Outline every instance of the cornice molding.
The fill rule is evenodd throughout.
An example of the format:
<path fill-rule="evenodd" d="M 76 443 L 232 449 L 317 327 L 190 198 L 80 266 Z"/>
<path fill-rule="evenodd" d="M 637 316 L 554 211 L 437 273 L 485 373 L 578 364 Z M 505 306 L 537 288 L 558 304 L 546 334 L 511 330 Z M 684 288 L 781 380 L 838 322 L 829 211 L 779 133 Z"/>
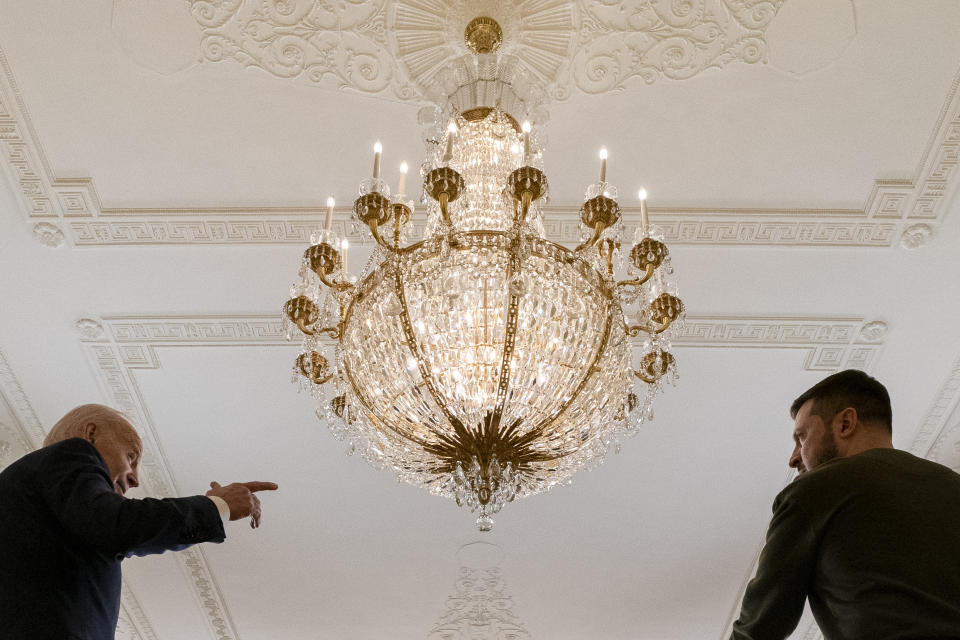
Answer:
<path fill-rule="evenodd" d="M 5 55 L 0 51 L 0 161 L 21 201 L 22 210 L 39 241 L 54 248 L 67 240 L 74 245 L 102 247 L 140 245 L 180 246 L 221 245 L 305 244 L 322 219 L 323 206 L 295 208 L 103 208 L 92 178 L 70 179 L 57 178 L 49 165 Z M 669 244 L 709 247 L 751 246 L 756 247 L 850 247 L 879 248 L 920 246 L 933 235 L 959 182 L 957 166 L 960 152 L 960 76 L 958 72 L 913 180 L 876 180 L 862 210 L 664 208 L 651 210 L 653 223 L 662 228 Z M 577 242 L 579 231 L 576 215 L 580 202 L 545 207 L 547 238 L 557 242 Z M 348 209 L 338 210 L 337 228 L 354 242 L 369 242 L 368 238 L 349 232 Z M 626 227 L 635 226 L 640 212 L 624 207 Z"/>
<path fill-rule="evenodd" d="M 678 347 L 698 347 L 799 349 L 806 352 L 803 368 L 807 371 L 831 372 L 853 367 L 870 372 L 881 352 L 888 325 L 882 321 L 853 317 L 838 317 L 726 316 L 722 315 L 708 316 L 688 315 L 682 327 L 671 342 Z"/>
<path fill-rule="evenodd" d="M 952 366 L 944 381 L 934 397 L 930 407 L 916 434 L 909 450 L 915 455 L 945 463 L 940 457 L 946 448 L 960 446 L 960 358 Z"/>
<path fill-rule="evenodd" d="M 156 210 L 110 210 L 100 216 L 66 220 L 73 243 L 78 246 L 194 245 L 220 245 L 307 244 L 312 232 L 321 230 L 321 209 L 234 209 L 210 208 L 206 209 Z M 709 247 L 730 246 L 779 246 L 864 247 L 881 248 L 894 246 L 902 234 L 899 223 L 865 219 L 862 212 L 847 210 L 756 210 L 665 208 L 650 208 L 651 219 L 671 245 L 688 245 Z M 554 242 L 575 243 L 580 242 L 579 202 L 566 206 L 554 204 L 543 208 L 546 237 Z M 340 208 L 335 211 L 334 230 L 355 245 L 372 245 L 369 234 L 354 230 L 350 220 L 351 208 Z M 625 233 L 628 238 L 639 222 L 639 208 L 623 207 Z M 423 216 L 415 216 L 412 237 L 422 238 L 426 225 Z"/>
<path fill-rule="evenodd" d="M 133 369 L 157 368 L 159 364 L 152 349 L 140 345 L 120 344 L 93 330 L 94 319 L 86 318 L 77 323 L 83 348 L 111 405 L 123 412 L 139 430 L 143 443 L 143 454 L 140 466 L 140 483 L 148 494 L 160 497 L 171 497 L 179 495 L 157 433 L 132 372 Z M 219 640 L 234 640 L 238 637 L 225 603 L 202 551 L 194 547 L 175 554 L 187 577 L 188 583 L 206 620 L 211 639 Z"/>
<path fill-rule="evenodd" d="M 7 414 L 12 418 L 12 422 L 0 421 L 0 471 L 13 461 L 38 448 L 45 437 L 45 432 L 20 384 L 2 351 L 0 351 L 0 401 L 7 409 Z M 117 640 L 158 640 L 150 622 L 126 580 L 122 584 L 121 605 L 116 633 Z"/>
<path fill-rule="evenodd" d="M 85 318 L 77 322 L 85 346 L 95 354 L 98 368 L 111 373 L 112 396 L 117 397 L 134 415 L 145 414 L 136 395 L 130 392 L 119 369 L 157 369 L 160 365 L 156 349 L 162 346 L 198 346 L 221 345 L 283 346 L 299 348 L 298 344 L 288 341 L 280 314 L 262 314 L 159 316 L 107 316 L 100 320 Z M 887 329 L 885 322 L 858 317 L 705 315 L 689 314 L 672 341 L 676 347 L 715 348 L 766 348 L 803 350 L 807 352 L 803 366 L 805 370 L 828 372 L 850 367 L 870 370 L 882 349 Z"/>

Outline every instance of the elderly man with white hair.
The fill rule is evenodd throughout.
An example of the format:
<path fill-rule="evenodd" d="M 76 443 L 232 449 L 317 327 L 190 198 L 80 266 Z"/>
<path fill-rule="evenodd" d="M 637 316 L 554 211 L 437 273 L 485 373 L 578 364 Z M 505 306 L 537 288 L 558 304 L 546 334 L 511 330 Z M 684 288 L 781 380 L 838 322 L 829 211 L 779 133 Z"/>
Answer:
<path fill-rule="evenodd" d="M 51 429 L 42 448 L 19 459 L 0 473 L 0 636 L 14 640 L 108 640 L 114 638 L 120 604 L 121 562 L 125 557 L 180 550 L 200 542 L 222 542 L 225 538 L 223 522 L 249 517 L 252 528 L 259 527 L 262 507 L 254 492 L 278 488 L 271 482 L 234 483 L 222 486 L 213 481 L 206 495 L 160 499 L 128 499 L 123 496 L 129 488 L 138 486 L 138 466 L 142 452 L 141 440 L 130 422 L 119 412 L 103 405 L 89 404 L 72 409 Z"/>

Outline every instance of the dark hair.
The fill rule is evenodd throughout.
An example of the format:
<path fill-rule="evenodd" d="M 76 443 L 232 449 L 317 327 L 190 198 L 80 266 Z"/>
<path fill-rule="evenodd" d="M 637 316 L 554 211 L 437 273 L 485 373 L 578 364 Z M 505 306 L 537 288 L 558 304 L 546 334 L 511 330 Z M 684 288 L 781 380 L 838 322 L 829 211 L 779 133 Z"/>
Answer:
<path fill-rule="evenodd" d="M 892 434 L 892 411 L 889 395 L 885 387 L 879 381 L 860 370 L 849 369 L 829 376 L 819 382 L 799 396 L 790 406 L 790 415 L 794 419 L 801 407 L 808 401 L 812 399 L 811 413 L 820 417 L 826 422 L 847 407 L 855 408 L 859 421 L 880 423 Z"/>

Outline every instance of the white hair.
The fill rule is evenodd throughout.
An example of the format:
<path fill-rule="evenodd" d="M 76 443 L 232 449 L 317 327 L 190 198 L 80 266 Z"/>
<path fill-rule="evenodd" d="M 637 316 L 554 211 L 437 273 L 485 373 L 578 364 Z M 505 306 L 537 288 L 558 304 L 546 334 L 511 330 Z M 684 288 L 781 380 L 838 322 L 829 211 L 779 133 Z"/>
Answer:
<path fill-rule="evenodd" d="M 117 430 L 128 430 L 132 436 L 139 440 L 139 436 L 126 417 L 120 412 L 108 406 L 97 404 L 86 404 L 74 408 L 65 414 L 51 429 L 44 440 L 43 447 L 71 438 L 85 436 L 89 424 L 94 424 L 102 429 Z"/>

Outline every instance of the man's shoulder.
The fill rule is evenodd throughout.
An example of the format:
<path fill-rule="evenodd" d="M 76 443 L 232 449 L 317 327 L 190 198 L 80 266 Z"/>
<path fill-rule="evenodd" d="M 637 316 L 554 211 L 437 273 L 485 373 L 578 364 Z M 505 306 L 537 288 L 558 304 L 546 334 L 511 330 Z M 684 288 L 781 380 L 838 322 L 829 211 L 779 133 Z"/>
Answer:
<path fill-rule="evenodd" d="M 0 475 L 10 476 L 40 470 L 51 465 L 92 464 L 105 467 L 102 457 L 94 446 L 82 438 L 70 438 L 38 449 L 27 454 L 7 466 Z"/>
<path fill-rule="evenodd" d="M 953 477 L 960 481 L 960 476 L 949 468 L 937 463 L 914 455 L 906 451 L 890 448 L 875 448 L 851 456 L 833 459 L 796 478 L 781 491 L 777 498 L 778 502 L 785 500 L 808 500 L 808 496 L 815 499 L 827 492 L 834 493 L 837 486 L 845 486 L 859 478 L 866 480 L 876 477 L 888 477 L 892 474 L 920 474 L 926 476 L 940 475 Z"/>

